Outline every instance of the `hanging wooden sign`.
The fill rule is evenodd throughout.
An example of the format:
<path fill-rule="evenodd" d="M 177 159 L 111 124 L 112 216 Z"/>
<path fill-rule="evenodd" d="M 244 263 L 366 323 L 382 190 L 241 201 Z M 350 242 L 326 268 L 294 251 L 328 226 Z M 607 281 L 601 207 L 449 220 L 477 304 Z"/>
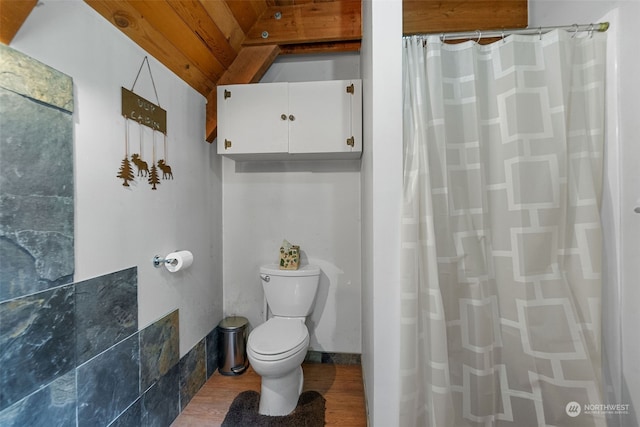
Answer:
<path fill-rule="evenodd" d="M 132 92 L 122 86 L 122 115 L 131 120 L 135 121 L 156 131 L 166 134 L 166 111 L 159 106 Z"/>
<path fill-rule="evenodd" d="M 147 56 L 143 60 L 131 90 L 121 87 L 122 101 L 122 114 L 125 119 L 125 154 L 116 177 L 123 180 L 123 186 L 130 187 L 129 182 L 135 181 L 134 173 L 131 162 L 138 168 L 137 177 L 144 177 L 151 186 L 151 190 L 156 190 L 161 181 L 159 176 L 158 167 L 162 172 L 162 179 L 173 179 L 172 167 L 167 164 L 168 158 L 168 147 L 166 123 L 166 111 L 159 106 L 132 92 L 145 62 L 146 62 L 153 87 L 157 100 L 158 98 Z M 152 156 L 151 167 L 143 158 L 143 141 L 145 133 L 142 126 L 146 126 L 152 130 L 151 134 Z M 131 121 L 137 122 L 139 126 L 139 148 L 137 153 L 130 153 L 129 129 Z M 156 161 L 156 131 L 164 134 L 163 158 Z"/>

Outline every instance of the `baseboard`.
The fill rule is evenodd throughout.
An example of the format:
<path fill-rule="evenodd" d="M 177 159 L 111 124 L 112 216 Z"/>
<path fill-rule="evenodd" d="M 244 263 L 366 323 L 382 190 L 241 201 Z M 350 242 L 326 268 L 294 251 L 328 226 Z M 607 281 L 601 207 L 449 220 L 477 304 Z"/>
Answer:
<path fill-rule="evenodd" d="M 354 353 L 346 353 L 324 352 L 309 350 L 305 358 L 305 363 L 321 363 L 328 364 L 351 365 L 361 365 L 361 355 Z"/>

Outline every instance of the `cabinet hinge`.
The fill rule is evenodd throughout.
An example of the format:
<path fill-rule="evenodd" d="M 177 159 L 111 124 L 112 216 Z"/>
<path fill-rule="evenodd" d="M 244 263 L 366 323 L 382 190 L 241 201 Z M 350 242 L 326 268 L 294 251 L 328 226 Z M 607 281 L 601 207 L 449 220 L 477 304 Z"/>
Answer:
<path fill-rule="evenodd" d="M 350 85 L 346 87 L 346 92 L 352 94 L 354 94 L 355 90 L 354 88 L 354 84 L 350 84 Z"/>
<path fill-rule="evenodd" d="M 346 144 L 349 146 L 354 147 L 355 141 L 354 137 L 353 136 L 351 137 L 346 140 Z"/>
<path fill-rule="evenodd" d="M 225 149 L 229 149 L 232 145 L 232 142 L 229 140 L 225 139 L 224 143 L 224 147 Z"/>
<path fill-rule="evenodd" d="M 224 92 L 224 99 L 230 98 L 231 96 L 231 92 L 225 89 Z"/>

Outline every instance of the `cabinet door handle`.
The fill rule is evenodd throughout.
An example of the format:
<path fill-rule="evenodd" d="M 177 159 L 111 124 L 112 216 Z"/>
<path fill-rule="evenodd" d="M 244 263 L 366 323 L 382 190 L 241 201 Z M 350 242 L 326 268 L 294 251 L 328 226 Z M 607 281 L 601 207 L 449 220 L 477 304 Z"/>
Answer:
<path fill-rule="evenodd" d="M 295 120 L 295 116 L 293 115 L 289 115 L 289 119 L 290 121 L 294 121 Z"/>
<path fill-rule="evenodd" d="M 287 120 L 287 118 L 286 114 L 281 114 L 281 120 Z"/>

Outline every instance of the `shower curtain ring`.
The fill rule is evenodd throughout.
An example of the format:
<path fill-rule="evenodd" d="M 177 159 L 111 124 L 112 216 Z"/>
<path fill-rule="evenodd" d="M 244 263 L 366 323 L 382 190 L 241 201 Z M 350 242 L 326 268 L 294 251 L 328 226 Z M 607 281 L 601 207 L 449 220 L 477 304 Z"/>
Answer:
<path fill-rule="evenodd" d="M 592 38 L 593 36 L 594 29 L 594 25 L 592 22 L 589 26 L 588 30 L 589 34 L 589 38 Z"/>
<path fill-rule="evenodd" d="M 502 42 L 505 43 L 506 43 L 505 38 L 505 34 L 504 29 L 501 30 L 501 34 Z"/>
<path fill-rule="evenodd" d="M 440 40 L 442 45 L 443 44 L 445 43 L 446 37 L 445 33 L 441 33 Z"/>
<path fill-rule="evenodd" d="M 477 38 L 476 43 L 479 43 L 482 37 L 482 32 L 480 30 L 476 30 L 476 32 L 478 35 L 478 40 Z"/>
<path fill-rule="evenodd" d="M 574 31 L 571 37 L 571 38 L 575 38 L 578 32 L 579 27 L 578 24 L 573 24 Z"/>
<path fill-rule="evenodd" d="M 539 27 L 538 32 L 540 41 L 541 39 L 542 41 L 542 27 Z"/>

